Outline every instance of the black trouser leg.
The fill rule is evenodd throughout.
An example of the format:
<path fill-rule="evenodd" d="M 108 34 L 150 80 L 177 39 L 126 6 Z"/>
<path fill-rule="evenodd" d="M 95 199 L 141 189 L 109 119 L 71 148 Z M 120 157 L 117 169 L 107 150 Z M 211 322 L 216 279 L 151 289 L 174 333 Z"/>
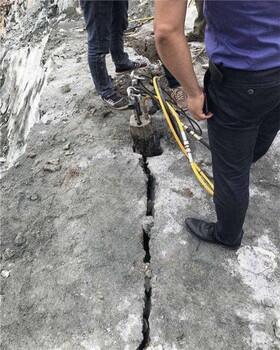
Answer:
<path fill-rule="evenodd" d="M 279 110 L 280 92 L 279 69 L 255 72 L 236 71 L 224 68 L 222 71 L 224 75 L 223 82 L 213 81 L 213 74 L 208 84 L 209 108 L 214 114 L 208 122 L 208 129 L 211 148 L 215 190 L 214 199 L 217 217 L 216 236 L 218 240 L 228 245 L 234 245 L 242 239 L 243 232 L 242 228 L 249 201 L 249 172 L 254 156 L 259 151 L 259 156 L 267 151 L 279 128 L 280 117 Z"/>
<path fill-rule="evenodd" d="M 260 159 L 267 152 L 275 137 L 277 133 L 280 129 L 280 101 L 277 107 L 271 112 L 264 117 L 261 123 L 255 147 L 254 149 L 253 162 L 254 163 Z"/>
<path fill-rule="evenodd" d="M 90 1 L 82 0 L 80 1 L 86 25 L 88 36 L 88 62 L 94 84 L 97 92 L 103 97 L 111 97 L 114 93 L 114 88 L 108 74 L 105 57 L 109 53 L 111 37 L 112 13 L 114 1 Z"/>
<path fill-rule="evenodd" d="M 174 88 L 176 88 L 180 86 L 180 84 L 173 75 L 169 72 L 167 68 L 163 65 L 163 67 L 165 74 L 166 78 L 168 82 L 169 87 L 173 89 Z"/>
<path fill-rule="evenodd" d="M 133 65 L 129 58 L 128 54 L 124 50 L 124 33 L 128 26 L 128 1 L 113 1 L 112 20 L 112 25 L 110 46 L 110 50 L 113 61 L 115 64 L 116 68 L 120 69 L 124 69 Z"/>

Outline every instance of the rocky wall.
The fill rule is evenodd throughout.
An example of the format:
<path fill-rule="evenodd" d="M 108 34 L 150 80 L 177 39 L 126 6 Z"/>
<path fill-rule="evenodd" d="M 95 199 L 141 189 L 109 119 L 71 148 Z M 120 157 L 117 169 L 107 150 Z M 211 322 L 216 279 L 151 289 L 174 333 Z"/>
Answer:
<path fill-rule="evenodd" d="M 33 125 L 40 120 L 40 97 L 45 85 L 52 66 L 52 56 L 56 51 L 45 54 L 46 45 L 53 27 L 56 23 L 66 17 L 62 12 L 71 8 L 70 15 L 76 13 L 78 2 L 74 0 L 16 0 L 3 3 L 1 8 L 6 20 L 2 19 L 2 32 L 0 62 L 1 71 L 0 80 L 0 118 L 1 138 L 0 161 L 2 166 L 2 170 L 8 169 L 25 150 L 25 141 L 28 134 Z"/>

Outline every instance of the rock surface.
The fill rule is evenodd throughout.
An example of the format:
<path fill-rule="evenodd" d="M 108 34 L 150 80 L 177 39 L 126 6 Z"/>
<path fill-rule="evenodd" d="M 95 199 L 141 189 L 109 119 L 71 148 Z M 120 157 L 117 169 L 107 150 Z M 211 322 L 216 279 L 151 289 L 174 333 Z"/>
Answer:
<path fill-rule="evenodd" d="M 129 129 L 130 111 L 117 112 L 107 109 L 94 91 L 87 66 L 86 41 L 82 18 L 75 1 L 33 1 L 15 0 L 8 16 L 1 56 L 1 129 L 4 139 L 1 151 L 2 178 L 1 183 L 1 350 L 137 350 L 217 350 L 227 348 L 238 350 L 280 350 L 279 198 L 279 135 L 267 156 L 252 168 L 251 201 L 245 225 L 245 237 L 241 248 L 235 252 L 221 247 L 200 243 L 186 232 L 183 220 L 189 215 L 215 220 L 211 197 L 201 188 L 172 138 L 162 114 L 158 112 L 153 117 L 154 127 L 161 138 L 162 156 L 146 159 L 133 153 Z M 156 64 L 151 22 L 147 21 L 126 36 L 126 45 L 131 56 L 146 55 L 152 63 Z M 194 155 L 206 172 L 211 173 L 211 158 L 208 151 L 195 142 L 190 142 Z M 151 4 L 146 1 L 131 1 L 131 18 L 147 17 L 153 13 Z M 194 68 L 201 81 L 206 61 L 201 44 L 192 44 L 193 57 L 200 53 Z M 119 91 L 125 92 L 130 77 L 115 78 Z M 192 7 L 188 10 L 187 31 L 191 28 L 196 9 Z M 108 58 L 109 72 L 114 79 L 114 66 Z M 207 126 L 201 123 L 204 133 Z"/>

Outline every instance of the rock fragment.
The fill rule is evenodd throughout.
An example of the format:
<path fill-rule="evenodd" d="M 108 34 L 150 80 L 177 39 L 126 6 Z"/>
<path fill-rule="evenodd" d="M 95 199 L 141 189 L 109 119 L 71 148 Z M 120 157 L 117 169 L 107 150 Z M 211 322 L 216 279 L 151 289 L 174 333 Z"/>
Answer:
<path fill-rule="evenodd" d="M 2 270 L 1 272 L 1 276 L 5 278 L 8 278 L 10 276 L 10 272 L 6 270 Z"/>
<path fill-rule="evenodd" d="M 21 233 L 19 233 L 16 237 L 14 241 L 14 243 L 16 246 L 20 246 L 24 244 L 25 243 L 25 239 L 23 234 Z"/>
<path fill-rule="evenodd" d="M 60 159 L 56 158 L 58 159 L 51 159 L 47 160 L 46 164 L 47 163 L 48 164 L 55 165 L 59 165 L 60 163 Z"/>
<path fill-rule="evenodd" d="M 34 201 L 38 200 L 39 196 L 38 198 L 38 195 L 34 194 L 32 195 L 28 198 L 32 201 Z"/>
<path fill-rule="evenodd" d="M 32 151 L 30 152 L 29 152 L 27 156 L 32 159 L 36 157 L 37 154 L 33 151 Z"/>
<path fill-rule="evenodd" d="M 65 85 L 61 87 L 61 92 L 63 93 L 67 93 L 71 91 L 70 85 L 68 84 Z"/>
<path fill-rule="evenodd" d="M 59 159 L 51 159 L 49 160 L 44 164 L 43 169 L 46 171 L 53 172 L 61 170 L 61 166 L 60 161 Z"/>
<path fill-rule="evenodd" d="M 4 99 L 1 106 L 1 114 L 3 115 L 7 112 L 8 108 L 8 104 Z"/>
<path fill-rule="evenodd" d="M 154 218 L 151 216 L 146 216 L 143 221 L 143 229 L 146 234 L 150 237 L 151 230 L 154 225 Z"/>
<path fill-rule="evenodd" d="M 57 165 L 45 164 L 43 168 L 45 171 L 53 172 L 61 170 L 61 165 Z"/>
<path fill-rule="evenodd" d="M 3 256 L 4 260 L 8 260 L 12 258 L 16 253 L 16 251 L 10 248 L 7 248 L 4 252 Z"/>
<path fill-rule="evenodd" d="M 266 307 L 272 308 L 274 307 L 274 303 L 272 299 L 268 298 L 264 298 L 262 302 L 262 304 Z"/>
<path fill-rule="evenodd" d="M 66 151 L 65 154 L 67 156 L 72 155 L 75 153 L 72 151 Z"/>
<path fill-rule="evenodd" d="M 152 276 L 152 273 L 150 265 L 150 263 L 146 263 L 145 266 L 145 276 L 149 278 L 153 277 Z"/>

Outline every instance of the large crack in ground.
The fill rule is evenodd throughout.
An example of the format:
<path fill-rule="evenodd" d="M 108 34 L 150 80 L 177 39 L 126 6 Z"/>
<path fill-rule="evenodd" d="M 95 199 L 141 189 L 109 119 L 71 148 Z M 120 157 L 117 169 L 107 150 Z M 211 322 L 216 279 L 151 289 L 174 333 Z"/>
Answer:
<path fill-rule="evenodd" d="M 150 264 L 151 258 L 149 246 L 150 236 L 150 230 L 153 224 L 154 207 L 155 189 L 155 180 L 148 166 L 147 158 L 143 156 L 140 161 L 140 165 L 144 172 L 147 177 L 147 207 L 146 216 L 147 222 L 143 226 L 143 247 L 145 251 L 145 256 L 143 260 L 146 267 L 144 298 L 145 305 L 143 311 L 143 327 L 142 331 L 143 335 L 143 340 L 137 350 L 141 350 L 146 349 L 150 342 L 150 330 L 149 319 L 151 308 L 152 287 L 151 284 L 151 275 Z"/>

